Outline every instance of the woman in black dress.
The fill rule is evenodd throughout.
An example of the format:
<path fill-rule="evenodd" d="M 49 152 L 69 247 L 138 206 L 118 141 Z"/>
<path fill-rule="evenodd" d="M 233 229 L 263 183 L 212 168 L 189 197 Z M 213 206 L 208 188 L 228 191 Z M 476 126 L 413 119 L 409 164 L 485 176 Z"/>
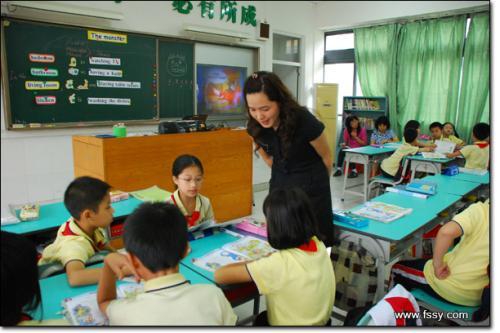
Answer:
<path fill-rule="evenodd" d="M 307 194 L 313 205 L 316 215 L 322 239 L 327 247 L 332 246 L 334 238 L 332 204 L 329 180 L 332 170 L 332 158 L 324 131 L 324 125 L 313 116 L 306 108 L 299 105 L 279 78 L 273 73 L 261 71 L 252 74 L 245 82 L 244 93 L 249 119 L 247 126 L 247 131 L 253 139 L 256 150 L 271 169 L 270 191 L 279 188 L 285 188 L 299 187 Z"/>

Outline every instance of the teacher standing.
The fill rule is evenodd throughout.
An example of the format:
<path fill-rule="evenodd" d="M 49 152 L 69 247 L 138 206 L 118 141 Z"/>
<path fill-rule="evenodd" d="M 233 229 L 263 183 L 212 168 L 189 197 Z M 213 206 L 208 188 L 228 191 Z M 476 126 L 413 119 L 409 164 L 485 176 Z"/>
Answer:
<path fill-rule="evenodd" d="M 254 141 L 255 149 L 272 170 L 270 185 L 270 189 L 299 187 L 306 193 L 311 201 L 317 217 L 320 235 L 326 246 L 332 246 L 334 238 L 332 204 L 329 179 L 332 171 L 332 158 L 324 131 L 325 126 L 310 113 L 306 108 L 299 105 L 279 78 L 271 72 L 260 71 L 252 74 L 246 81 L 243 91 L 249 117 L 247 131 Z"/>

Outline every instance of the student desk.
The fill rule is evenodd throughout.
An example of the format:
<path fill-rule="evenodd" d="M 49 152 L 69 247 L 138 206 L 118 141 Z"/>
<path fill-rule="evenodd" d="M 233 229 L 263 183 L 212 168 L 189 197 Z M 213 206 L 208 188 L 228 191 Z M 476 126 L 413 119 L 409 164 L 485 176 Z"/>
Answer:
<path fill-rule="evenodd" d="M 228 243 L 238 240 L 239 237 L 235 236 L 235 232 L 228 233 L 224 231 L 217 232 L 210 236 L 190 241 L 191 251 L 189 255 L 181 261 L 181 265 L 186 267 L 199 274 L 213 283 L 215 283 L 214 278 L 214 273 L 203 269 L 192 262 L 192 258 L 198 258 L 209 252 L 219 248 Z M 234 307 L 253 299 L 254 301 L 254 307 L 253 312 L 256 316 L 259 312 L 259 308 L 260 296 L 254 282 L 229 286 L 220 286 L 226 296 L 232 305 Z"/>
<path fill-rule="evenodd" d="M 486 174 L 482 175 L 475 174 L 469 173 L 464 173 L 462 172 L 457 175 L 453 176 L 447 176 L 451 179 L 466 181 L 477 183 L 484 185 L 489 184 L 490 182 L 490 174 L 488 171 Z"/>
<path fill-rule="evenodd" d="M 437 193 L 443 192 L 460 196 L 464 196 L 475 190 L 480 187 L 481 184 L 472 182 L 459 180 L 455 179 L 453 176 L 449 176 L 438 174 L 439 175 L 428 176 L 423 178 L 423 180 L 433 182 L 437 184 Z"/>
<path fill-rule="evenodd" d="M 363 246 L 376 255 L 379 272 L 378 279 L 377 299 L 382 297 L 384 291 L 385 265 L 397 258 L 413 245 L 421 243 L 422 237 L 425 233 L 433 229 L 442 220 L 437 215 L 446 210 L 460 200 L 461 196 L 438 192 L 437 194 L 426 199 L 422 199 L 410 197 L 395 193 L 386 193 L 370 201 L 382 202 L 397 205 L 401 207 L 413 209 L 412 213 L 404 216 L 387 224 L 379 221 L 370 220 L 369 225 L 365 227 L 358 228 L 342 222 L 334 221 L 335 226 L 339 227 L 342 231 L 342 236 L 348 238 L 352 238 L 359 242 L 363 242 Z M 351 210 L 362 206 L 360 205 Z"/>
<path fill-rule="evenodd" d="M 68 284 L 66 274 L 61 274 L 39 280 L 41 292 L 43 309 L 43 318 L 41 316 L 42 309 L 39 307 L 33 315 L 34 319 L 56 319 L 63 318 L 62 309 L 62 302 L 65 298 L 72 297 L 88 292 L 92 292 L 97 290 L 97 284 L 77 287 L 72 287 Z M 180 273 L 193 284 L 212 284 L 214 283 L 185 267 L 180 266 Z M 101 263 L 91 267 L 102 267 L 103 263 Z M 118 281 L 118 285 L 126 282 Z"/>
<path fill-rule="evenodd" d="M 40 219 L 33 221 L 27 221 L 0 227 L 2 231 L 6 231 L 14 233 L 28 235 L 48 231 L 53 229 L 57 230 L 63 223 L 69 219 L 70 215 L 66 209 L 63 202 L 56 202 L 43 205 L 40 206 Z M 143 202 L 132 197 L 128 199 L 110 204 L 115 209 L 114 216 L 115 219 L 129 215 L 137 207 Z"/>
<path fill-rule="evenodd" d="M 425 158 L 420 155 L 415 155 L 406 157 L 411 161 L 410 165 L 411 171 L 411 177 L 410 182 L 415 178 L 415 174 L 417 171 L 429 173 L 440 174 L 442 169 L 443 165 L 448 163 L 454 160 L 453 158 L 441 158 L 437 159 Z"/>
<path fill-rule="evenodd" d="M 370 174 L 370 162 L 381 159 L 387 155 L 392 153 L 398 148 L 395 144 L 382 147 L 377 147 L 367 146 L 344 150 L 346 154 L 345 161 L 347 170 L 349 170 L 349 164 L 351 163 L 362 164 L 364 167 L 363 192 L 352 191 L 348 189 L 358 186 L 358 185 L 347 187 L 347 180 L 348 172 L 344 172 L 344 181 L 342 195 L 341 199 L 344 200 L 346 192 L 355 195 L 363 197 L 365 202 L 368 197 L 368 178 Z"/>

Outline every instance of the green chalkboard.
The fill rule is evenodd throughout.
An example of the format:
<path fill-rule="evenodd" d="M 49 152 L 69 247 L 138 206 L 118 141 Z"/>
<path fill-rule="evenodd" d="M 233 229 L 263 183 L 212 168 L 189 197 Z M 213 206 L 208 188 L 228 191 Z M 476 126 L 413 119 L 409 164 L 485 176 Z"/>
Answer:
<path fill-rule="evenodd" d="M 8 84 L 6 92 L 8 110 L 10 114 L 9 124 L 11 128 L 30 127 L 72 126 L 105 122 L 156 120 L 159 116 L 157 101 L 157 38 L 150 36 L 98 29 L 67 26 L 9 19 L 2 19 L 2 26 L 5 51 L 2 63 L 4 82 Z"/>
<path fill-rule="evenodd" d="M 194 114 L 194 43 L 163 40 L 159 41 L 159 65 L 160 83 L 159 87 L 160 115 L 161 118 L 175 117 L 181 117 Z"/>

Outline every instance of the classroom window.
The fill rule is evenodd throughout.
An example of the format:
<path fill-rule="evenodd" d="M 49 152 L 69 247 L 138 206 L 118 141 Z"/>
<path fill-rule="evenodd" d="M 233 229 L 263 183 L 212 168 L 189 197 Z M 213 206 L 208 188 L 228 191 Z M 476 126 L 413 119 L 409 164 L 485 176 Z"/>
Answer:
<path fill-rule="evenodd" d="M 354 50 L 354 34 L 352 30 L 330 32 L 325 34 L 324 78 L 324 83 L 336 83 L 339 85 L 338 102 L 338 113 L 342 114 L 342 102 L 344 96 L 361 96 L 361 91 L 359 81 L 357 77 Z"/>

